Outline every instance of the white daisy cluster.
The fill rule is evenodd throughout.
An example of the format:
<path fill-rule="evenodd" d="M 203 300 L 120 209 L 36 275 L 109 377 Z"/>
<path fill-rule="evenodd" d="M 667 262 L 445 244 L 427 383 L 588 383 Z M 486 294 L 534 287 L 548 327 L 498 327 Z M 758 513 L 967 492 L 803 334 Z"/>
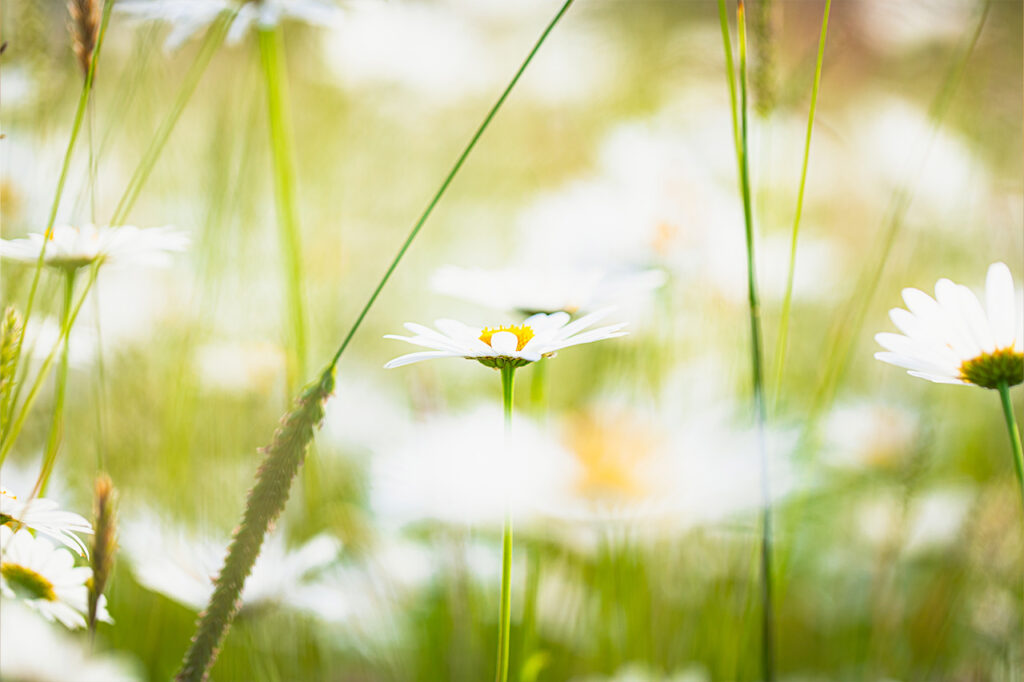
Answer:
<path fill-rule="evenodd" d="M 92 578 L 92 569 L 86 566 L 76 567 L 73 554 L 63 547 L 55 547 L 47 538 L 51 538 L 82 555 L 87 555 L 87 547 L 77 534 L 93 534 L 90 522 L 78 514 L 60 510 L 56 502 L 41 498 L 22 500 L 6 489 L 0 489 L 0 594 L 7 599 L 18 599 L 51 621 L 55 620 L 70 628 L 85 627 L 88 600 L 87 582 Z M 101 595 L 98 617 L 102 620 L 110 621 Z"/>
<path fill-rule="evenodd" d="M 1024 309 L 1017 303 L 1012 276 L 1007 266 L 999 261 L 989 267 L 986 283 L 986 306 L 982 306 L 977 297 L 970 289 L 944 278 L 936 282 L 934 299 L 922 291 L 911 288 L 904 289 L 903 297 L 909 311 L 898 308 L 890 310 L 890 318 L 903 334 L 881 333 L 874 338 L 888 351 L 875 353 L 876 359 L 905 368 L 910 375 L 938 383 L 971 384 L 990 389 L 1018 384 L 1024 381 Z"/>
<path fill-rule="evenodd" d="M 458 357 L 476 360 L 488 367 L 499 368 L 508 366 L 520 367 L 553 355 L 560 350 L 571 346 L 624 336 L 625 323 L 614 324 L 586 331 L 587 327 L 607 316 L 612 311 L 605 309 L 584 316 L 572 322 L 568 313 L 538 314 L 532 315 L 519 325 L 506 325 L 493 328 L 472 326 L 454 320 L 442 319 L 435 322 L 437 330 L 414 323 L 406 323 L 405 327 L 415 336 L 388 335 L 384 338 L 400 340 L 431 349 L 401 356 L 387 363 L 385 368 L 394 368 L 433 358 Z"/>

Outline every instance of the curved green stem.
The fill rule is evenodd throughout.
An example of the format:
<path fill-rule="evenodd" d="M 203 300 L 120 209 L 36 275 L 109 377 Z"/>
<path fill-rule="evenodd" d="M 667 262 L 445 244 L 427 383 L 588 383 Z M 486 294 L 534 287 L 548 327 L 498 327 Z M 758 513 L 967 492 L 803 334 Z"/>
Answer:
<path fill-rule="evenodd" d="M 65 401 L 69 359 L 71 320 L 76 269 L 68 269 L 65 273 L 64 294 L 62 306 L 61 333 L 63 337 L 63 344 L 56 379 L 54 410 L 41 470 L 31 496 L 44 495 L 57 457 L 63 432 L 63 410 Z"/>
<path fill-rule="evenodd" d="M 288 368 L 288 392 L 292 392 L 305 375 L 306 347 L 306 330 L 302 280 L 301 247 L 298 214 L 295 198 L 295 173 L 294 148 L 290 110 L 287 97 L 287 76 L 281 33 L 274 27 L 258 29 L 258 42 L 266 87 L 268 119 L 273 163 L 274 186 L 277 205 L 279 236 L 284 270 L 291 341 Z"/>
<path fill-rule="evenodd" d="M 812 134 L 827 34 L 831 0 L 826 0 L 823 16 L 809 110 L 800 180 L 790 246 L 790 251 L 785 293 L 782 308 L 774 365 L 773 397 L 772 401 L 773 409 L 777 409 L 787 348 L 790 312 L 795 274 L 798 238 L 803 206 Z"/>
<path fill-rule="evenodd" d="M 522 75 L 552 31 L 575 0 L 566 0 L 546 27 L 506 87 L 490 110 L 461 153 L 425 209 L 416 222 L 394 258 L 357 317 L 332 359 L 329 367 L 334 367 L 348 346 L 381 292 L 414 240 L 485 131 L 503 105 Z"/>
<path fill-rule="evenodd" d="M 513 533 L 511 511 L 506 510 L 503 534 L 502 577 L 499 622 L 499 633 L 497 649 L 496 682 L 507 682 L 508 677 L 511 621 L 511 576 L 513 544 Z M 502 386 L 506 440 L 511 429 L 515 367 L 511 365 L 504 365 L 500 369 Z"/>
<path fill-rule="evenodd" d="M 998 386 L 1001 402 L 1013 452 L 1015 469 L 1021 493 L 1021 500 L 1024 505 L 1024 451 L 1019 430 L 1014 413 L 1008 385 L 1006 381 L 1001 381 Z"/>

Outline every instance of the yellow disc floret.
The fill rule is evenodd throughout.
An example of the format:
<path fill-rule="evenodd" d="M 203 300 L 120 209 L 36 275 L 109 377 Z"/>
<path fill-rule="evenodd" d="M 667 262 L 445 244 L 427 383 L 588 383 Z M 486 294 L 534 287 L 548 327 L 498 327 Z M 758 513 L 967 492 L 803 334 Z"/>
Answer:
<path fill-rule="evenodd" d="M 485 343 L 491 346 L 491 340 L 494 334 L 501 332 L 506 332 L 514 334 L 517 339 L 517 345 L 516 350 L 521 351 L 530 340 L 534 337 L 534 333 L 531 327 L 526 325 L 505 325 L 495 328 L 484 328 L 478 338 Z"/>

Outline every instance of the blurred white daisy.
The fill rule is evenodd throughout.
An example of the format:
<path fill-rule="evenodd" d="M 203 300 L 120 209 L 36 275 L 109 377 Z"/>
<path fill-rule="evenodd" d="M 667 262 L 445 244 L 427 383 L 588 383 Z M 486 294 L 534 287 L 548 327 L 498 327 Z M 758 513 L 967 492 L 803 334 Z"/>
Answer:
<path fill-rule="evenodd" d="M 223 564 L 228 542 L 192 536 L 180 529 L 171 529 L 155 518 L 144 518 L 122 526 L 119 542 L 138 582 L 145 587 L 197 611 L 206 607 L 214 589 L 214 581 Z M 289 550 L 281 533 L 277 532 L 268 537 L 250 575 L 246 581 L 241 597 L 243 609 L 251 609 L 259 606 L 289 604 L 296 591 L 318 571 L 334 561 L 340 550 L 340 543 L 329 535 L 319 535 L 295 550 Z"/>
<path fill-rule="evenodd" d="M 569 313 L 537 314 L 526 319 L 522 324 L 496 327 L 472 327 L 454 320 L 441 319 L 435 322 L 436 330 L 414 323 L 406 323 L 405 327 L 416 336 L 385 335 L 385 338 L 400 340 L 431 349 L 401 356 L 387 363 L 385 368 L 393 368 L 433 358 L 458 357 L 476 360 L 487 366 L 496 368 L 506 366 L 519 367 L 552 355 L 562 348 L 624 336 L 625 322 L 585 331 L 589 326 L 607 316 L 612 311 L 605 309 L 584 316 L 571 322 Z"/>
<path fill-rule="evenodd" d="M 142 229 L 133 226 L 101 227 L 86 225 L 79 227 L 61 225 L 54 228 L 48 240 L 43 234 L 31 233 L 25 238 L 10 240 L 0 240 L 0 256 L 11 260 L 32 264 L 37 263 L 45 242 L 44 264 L 52 267 L 73 270 L 99 262 L 108 266 L 144 265 L 163 266 L 170 262 L 169 253 L 184 251 L 190 242 L 185 234 L 170 226 Z"/>
<path fill-rule="evenodd" d="M 541 507 L 552 497 L 562 498 L 572 479 L 572 461 L 555 440 L 548 437 L 526 417 L 518 418 L 509 435 L 504 437 L 500 407 L 493 405 L 480 407 L 467 413 L 433 418 L 424 422 L 401 443 L 380 453 L 371 460 L 371 500 L 375 512 L 388 522 L 401 525 L 426 520 L 455 524 L 501 525 L 507 507 L 517 519 L 536 518 Z"/>
<path fill-rule="evenodd" d="M 1024 382 L 1024 308 L 1018 304 L 1010 271 L 1004 263 L 995 263 L 989 267 L 986 283 L 986 307 L 982 306 L 972 290 L 946 279 L 939 280 L 935 287 L 935 300 L 918 289 L 904 288 L 903 297 L 909 311 L 898 308 L 890 310 L 890 318 L 903 334 L 880 333 L 874 338 L 888 351 L 875 353 L 876 359 L 905 368 L 909 374 L 938 383 L 969 384 L 994 389 L 1002 385 L 1012 386 Z"/>
<path fill-rule="evenodd" d="M 845 469 L 874 468 L 890 467 L 904 461 L 913 454 L 918 433 L 919 421 L 917 415 L 908 409 L 883 403 L 860 402 L 839 406 L 830 413 L 825 424 L 825 441 L 822 454 L 825 461 L 830 465 Z"/>
<path fill-rule="evenodd" d="M 88 553 L 87 546 L 75 533 L 92 534 L 93 530 L 88 520 L 76 513 L 60 510 L 57 502 L 44 498 L 22 500 L 7 489 L 0 488 L 0 524 L 12 526 L 15 530 L 21 526 L 45 535 L 74 550 L 85 557 Z"/>
<path fill-rule="evenodd" d="M 124 654 L 90 653 L 87 643 L 47 623 L 29 610 L 12 601 L 3 606 L 3 626 L 0 630 L 0 658 L 4 679 L 38 682 L 133 682 L 144 679 L 136 667 Z"/>
<path fill-rule="evenodd" d="M 115 4 L 115 11 L 138 20 L 167 22 L 172 27 L 164 45 L 165 50 L 171 51 L 176 49 L 213 23 L 222 12 L 237 9 L 237 14 L 228 31 L 227 40 L 231 45 L 239 43 L 254 25 L 260 28 L 272 28 L 285 19 L 294 19 L 311 25 L 328 26 L 337 25 L 342 10 L 326 0 L 262 0 L 240 3 L 227 0 L 125 0 Z"/>
<path fill-rule="evenodd" d="M 498 269 L 466 268 L 455 266 L 445 266 L 438 269 L 431 278 L 431 286 L 435 291 L 482 305 L 495 310 L 525 314 L 565 312 L 572 314 L 590 311 L 648 293 L 665 283 L 665 274 L 659 270 L 612 273 L 596 268 L 565 268 L 514 267 Z"/>
<path fill-rule="evenodd" d="M 86 626 L 85 614 L 88 610 L 88 582 L 93 574 L 89 567 L 75 567 L 73 555 L 64 548 L 56 548 L 46 539 L 34 536 L 26 529 L 14 531 L 6 525 L 0 527 L 0 592 L 6 598 L 17 598 L 51 621 L 56 620 L 71 629 Z M 99 621 L 112 622 L 105 606 L 105 598 L 101 595 L 97 615 Z"/>

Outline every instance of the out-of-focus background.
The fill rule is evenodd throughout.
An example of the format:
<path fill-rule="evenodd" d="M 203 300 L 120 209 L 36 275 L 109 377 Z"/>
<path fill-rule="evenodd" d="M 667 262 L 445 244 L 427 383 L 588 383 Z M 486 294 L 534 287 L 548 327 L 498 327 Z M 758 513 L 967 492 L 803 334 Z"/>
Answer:
<path fill-rule="evenodd" d="M 481 680 L 492 675 L 500 576 L 501 492 L 513 487 L 517 522 L 514 573 L 512 678 L 518 680 L 758 680 L 757 507 L 760 493 L 750 391 L 743 225 L 718 8 L 712 1 L 578 0 L 539 53 L 424 229 L 343 358 L 323 429 L 245 593 L 242 611 L 212 672 L 216 680 Z M 1016 0 L 844 0 L 832 6 L 799 241 L 790 341 L 781 383 L 769 363 L 769 435 L 777 524 L 778 668 L 787 680 L 1018 680 L 1022 656 L 1024 537 L 1006 433 L 994 392 L 925 383 L 871 357 L 905 286 L 928 290 L 943 276 L 981 290 L 988 264 L 1002 259 L 1024 280 L 1024 177 L 1022 173 L 1022 7 Z M 114 625 L 102 625 L 89 656 L 89 636 L 48 629 L 36 616 L 4 601 L 0 678 L 71 680 L 92 665 L 97 679 L 168 680 L 182 657 L 265 446 L 285 408 L 288 323 L 273 190 L 265 88 L 255 36 L 245 35 L 216 52 L 128 219 L 135 226 L 177 225 L 193 242 L 169 269 L 104 269 L 73 333 L 66 428 L 51 498 L 87 515 L 93 479 L 101 463 L 120 491 L 120 554 L 109 596 Z M 431 194 L 557 8 L 553 0 L 357 0 L 331 28 L 283 21 L 296 152 L 309 375 L 328 360 Z M 629 322 L 629 337 L 568 350 L 518 374 L 516 470 L 502 479 L 496 463 L 503 447 L 498 374 L 475 363 L 449 359 L 386 371 L 381 365 L 411 348 L 381 336 L 444 316 L 486 326 L 520 321 L 515 314 L 452 295 L 434 290 L 441 267 L 524 268 L 524 276 L 583 269 L 619 277 L 655 269 L 662 285 L 622 295 L 609 320 Z M 823 1 L 750 2 L 751 157 L 766 356 L 774 361 Z M 1 236 L 8 239 L 44 229 L 81 84 L 62 3 L 3 3 Z M 200 50 L 203 33 L 167 50 L 169 26 L 114 12 L 103 48 L 90 122 L 75 156 L 57 223 L 105 223 Z M 31 487 L 49 428 L 50 383 L 1 473 L 7 488 Z M 24 305 L 32 268 L 4 262 L 0 279 L 4 304 Z M 61 281 L 44 273 L 39 309 L 57 319 Z M 91 662 L 63 675 L 42 668 L 64 649 Z M 96 161 L 96 183 L 89 189 L 89 145 Z"/>

